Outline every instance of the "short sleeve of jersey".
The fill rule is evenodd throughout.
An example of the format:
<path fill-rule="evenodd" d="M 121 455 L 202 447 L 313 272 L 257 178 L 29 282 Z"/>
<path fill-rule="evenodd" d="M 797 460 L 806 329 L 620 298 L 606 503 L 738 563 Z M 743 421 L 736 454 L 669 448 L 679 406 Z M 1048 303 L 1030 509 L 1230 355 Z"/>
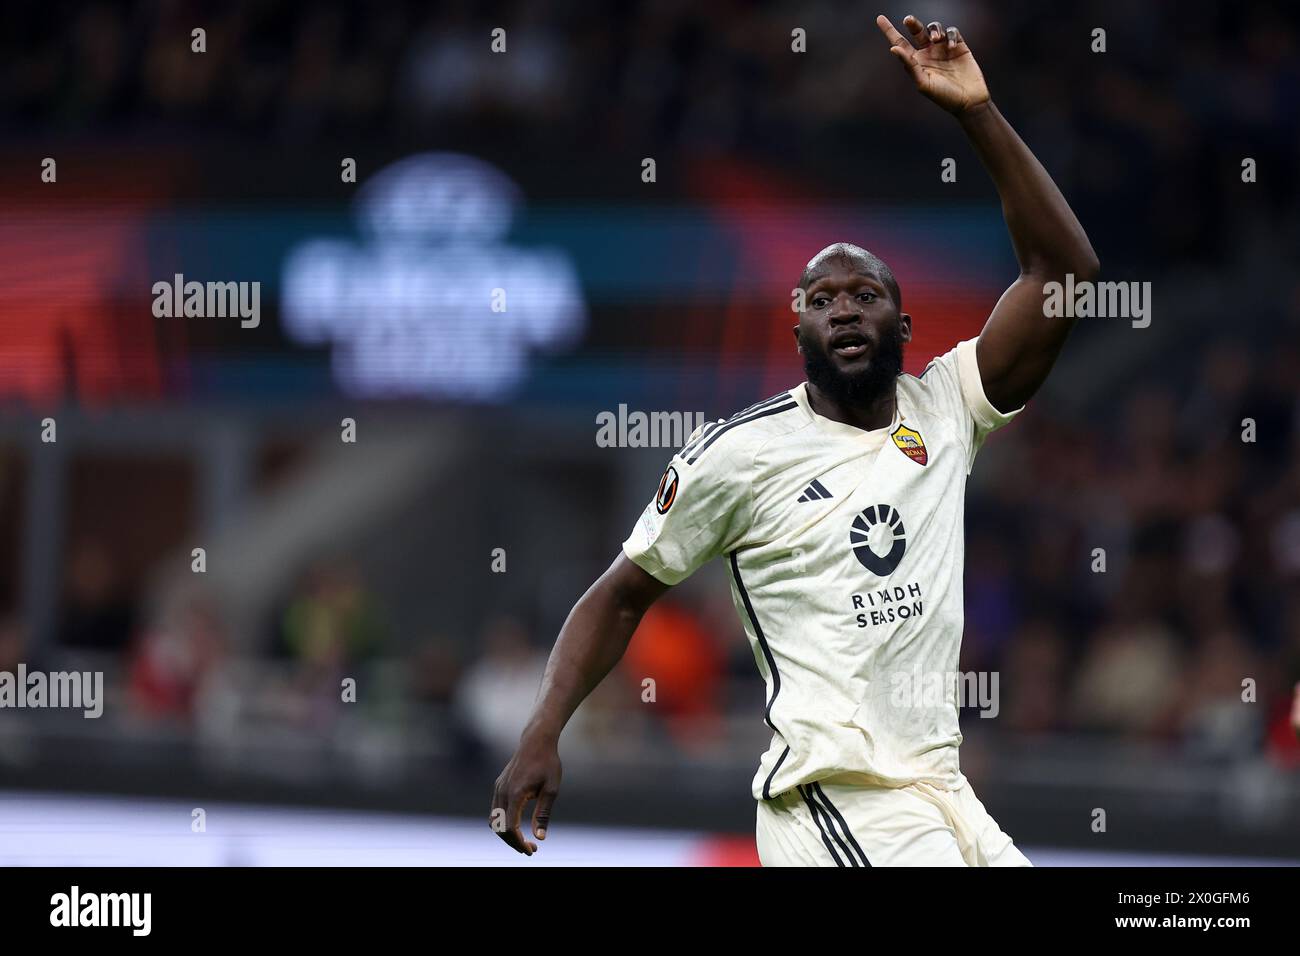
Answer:
<path fill-rule="evenodd" d="M 1005 413 L 995 408 L 985 394 L 976 359 L 976 338 L 961 342 L 948 352 L 934 359 L 923 373 L 921 377 L 936 411 L 959 422 L 966 447 L 968 473 L 973 465 L 975 455 L 989 434 L 1008 423 L 1023 411 L 1024 407 Z"/>
<path fill-rule="evenodd" d="M 622 546 L 627 557 L 662 583 L 674 586 L 711 559 L 731 549 L 747 531 L 751 510 L 751 461 L 746 461 L 743 446 L 725 440 L 704 446 L 715 424 L 702 426 L 670 461 L 654 495 Z"/>

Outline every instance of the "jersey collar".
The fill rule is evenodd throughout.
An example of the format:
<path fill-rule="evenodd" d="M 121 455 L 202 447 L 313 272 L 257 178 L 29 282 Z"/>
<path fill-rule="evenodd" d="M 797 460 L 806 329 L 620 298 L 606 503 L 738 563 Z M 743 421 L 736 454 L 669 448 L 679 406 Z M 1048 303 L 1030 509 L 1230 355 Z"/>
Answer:
<path fill-rule="evenodd" d="M 790 390 L 795 400 L 810 417 L 819 430 L 825 434 L 873 445 L 883 443 L 886 437 L 901 424 L 904 417 L 901 410 L 902 396 L 896 392 L 895 414 L 892 422 L 887 426 L 872 430 L 865 430 L 855 426 L 829 419 L 815 412 L 812 408 L 807 395 L 807 382 L 802 382 Z"/>

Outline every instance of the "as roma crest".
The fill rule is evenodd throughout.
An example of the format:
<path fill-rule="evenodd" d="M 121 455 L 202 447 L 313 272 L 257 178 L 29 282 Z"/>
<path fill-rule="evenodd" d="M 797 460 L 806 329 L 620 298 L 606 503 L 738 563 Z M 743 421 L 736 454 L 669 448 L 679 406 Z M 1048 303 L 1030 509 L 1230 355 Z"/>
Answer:
<path fill-rule="evenodd" d="M 891 434 L 891 438 L 898 448 L 908 457 L 922 466 L 926 465 L 928 460 L 928 453 L 921 435 L 916 431 L 902 424 Z"/>

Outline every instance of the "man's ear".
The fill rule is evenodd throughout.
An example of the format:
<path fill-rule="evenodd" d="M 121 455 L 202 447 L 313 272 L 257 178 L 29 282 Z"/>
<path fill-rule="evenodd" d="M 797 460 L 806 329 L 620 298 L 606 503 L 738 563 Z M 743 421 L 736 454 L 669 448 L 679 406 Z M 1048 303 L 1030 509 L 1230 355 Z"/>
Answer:
<path fill-rule="evenodd" d="M 797 351 L 801 352 L 803 351 L 799 335 L 800 329 L 799 325 L 792 326 L 792 330 L 797 346 Z"/>
<path fill-rule="evenodd" d="M 902 341 L 906 343 L 910 342 L 912 338 L 912 322 L 910 314 L 906 313 L 900 313 L 899 318 L 902 336 Z"/>

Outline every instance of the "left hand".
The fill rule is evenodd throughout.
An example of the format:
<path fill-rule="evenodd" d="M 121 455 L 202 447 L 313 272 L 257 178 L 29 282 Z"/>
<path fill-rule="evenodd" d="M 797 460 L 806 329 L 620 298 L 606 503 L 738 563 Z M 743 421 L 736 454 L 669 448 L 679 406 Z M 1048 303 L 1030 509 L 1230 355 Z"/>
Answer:
<path fill-rule="evenodd" d="M 955 26 L 946 28 L 937 21 L 923 26 L 916 17 L 910 15 L 904 18 L 904 24 L 911 34 L 911 42 L 900 33 L 886 16 L 877 16 L 876 23 L 890 44 L 890 52 L 899 58 L 921 92 L 944 109 L 955 115 L 986 104 L 989 100 L 989 93 L 978 64 Z"/>

